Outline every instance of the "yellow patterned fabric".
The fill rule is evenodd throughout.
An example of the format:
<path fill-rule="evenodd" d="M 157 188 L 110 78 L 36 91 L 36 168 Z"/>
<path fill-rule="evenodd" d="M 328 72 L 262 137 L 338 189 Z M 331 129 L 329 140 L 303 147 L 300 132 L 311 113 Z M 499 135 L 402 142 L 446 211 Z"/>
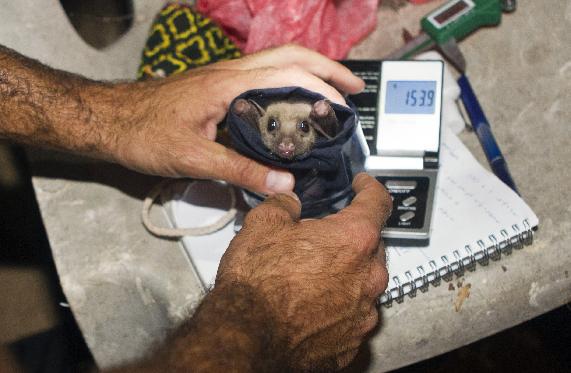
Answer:
<path fill-rule="evenodd" d="M 163 8 L 154 21 L 142 55 L 142 61 L 138 71 L 138 78 L 142 79 L 168 76 L 221 60 L 226 60 L 240 57 L 241 53 L 235 45 L 214 22 L 194 10 L 189 5 L 174 3 L 170 3 Z"/>

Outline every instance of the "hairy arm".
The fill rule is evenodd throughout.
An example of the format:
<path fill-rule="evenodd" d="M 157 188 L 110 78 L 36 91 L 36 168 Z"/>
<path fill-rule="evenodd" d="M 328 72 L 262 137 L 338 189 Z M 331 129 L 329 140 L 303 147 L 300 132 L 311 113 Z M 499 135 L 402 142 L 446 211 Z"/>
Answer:
<path fill-rule="evenodd" d="M 51 69 L 33 60 L 26 58 L 7 48 L 0 46 L 0 137 L 26 144 L 70 151 L 105 159 L 111 160 L 116 139 L 113 130 L 115 123 L 126 120 L 128 114 L 122 112 L 123 107 L 118 102 L 118 96 L 125 87 L 97 82 L 69 73 Z"/>
<path fill-rule="evenodd" d="M 26 144 L 47 147 L 74 152 L 118 163 L 144 173 L 173 177 L 188 177 L 225 180 L 235 185 L 266 194 L 291 191 L 294 184 L 293 175 L 284 171 L 272 169 L 240 155 L 231 149 L 215 142 L 217 126 L 224 118 L 231 100 L 248 89 L 280 87 L 297 85 L 318 92 L 335 102 L 343 104 L 344 99 L 334 86 L 348 93 L 355 93 L 363 88 L 364 83 L 343 66 L 312 51 L 296 46 L 287 46 L 265 51 L 236 60 L 220 62 L 163 79 L 140 82 L 98 82 L 76 75 L 52 69 L 0 46 L 0 137 Z"/>
<path fill-rule="evenodd" d="M 287 363 L 284 358 L 285 346 L 280 339 L 276 322 L 272 317 L 266 300 L 259 296 L 253 288 L 243 284 L 235 284 L 231 286 L 214 288 L 204 299 L 196 311 L 194 317 L 177 330 L 160 350 L 156 351 L 152 358 L 130 367 L 120 368 L 115 372 L 159 372 L 166 371 L 221 372 L 278 372 L 286 369 Z"/>
<path fill-rule="evenodd" d="M 389 214 L 391 204 L 389 195 L 373 177 L 362 174 L 355 178 L 353 185 L 356 195 L 351 205 L 340 212 L 322 219 L 300 220 L 300 201 L 291 195 L 279 194 L 271 197 L 248 213 L 241 231 L 232 241 L 220 263 L 214 289 L 208 294 L 191 319 L 148 361 L 127 369 L 152 371 L 265 372 L 293 371 L 332 372 L 349 364 L 378 321 L 376 300 L 386 287 L 388 280 L 383 246 L 379 244 L 380 230 Z"/>

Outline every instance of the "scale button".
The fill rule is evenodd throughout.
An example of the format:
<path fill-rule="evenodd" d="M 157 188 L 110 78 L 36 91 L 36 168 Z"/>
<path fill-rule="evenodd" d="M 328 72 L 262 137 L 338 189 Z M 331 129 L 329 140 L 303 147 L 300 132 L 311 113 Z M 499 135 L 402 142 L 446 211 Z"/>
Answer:
<path fill-rule="evenodd" d="M 417 186 L 417 182 L 413 180 L 387 180 L 385 184 L 386 188 L 391 189 L 400 189 L 411 190 L 416 188 Z"/>
<path fill-rule="evenodd" d="M 408 207 L 415 204 L 417 200 L 418 199 L 414 196 L 410 196 L 402 201 L 402 205 L 406 207 Z"/>
<path fill-rule="evenodd" d="M 400 216 L 399 218 L 401 222 L 405 222 L 409 221 L 415 217 L 415 213 L 411 211 L 409 211 L 401 215 Z"/>

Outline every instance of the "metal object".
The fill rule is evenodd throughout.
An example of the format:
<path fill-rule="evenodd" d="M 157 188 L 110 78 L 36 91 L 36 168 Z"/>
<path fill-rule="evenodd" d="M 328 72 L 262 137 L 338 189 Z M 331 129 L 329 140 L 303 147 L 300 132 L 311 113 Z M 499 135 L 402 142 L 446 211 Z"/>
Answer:
<path fill-rule="evenodd" d="M 516 8 L 516 0 L 451 0 L 427 15 L 421 21 L 422 32 L 403 46 L 385 57 L 385 59 L 408 59 L 415 55 L 432 48 L 436 47 L 460 72 L 464 72 L 466 68 L 466 63 L 456 43 L 481 27 L 496 25 L 500 23 L 502 12 L 513 12 Z"/>
<path fill-rule="evenodd" d="M 412 39 L 402 47 L 389 54 L 382 59 L 389 60 L 395 60 L 408 58 L 408 57 L 422 52 L 430 49 L 434 47 L 435 43 L 430 37 L 430 36 L 424 33 L 422 33 L 416 37 Z"/>
<path fill-rule="evenodd" d="M 516 10 L 517 6 L 517 1 L 515 0 L 503 0 L 502 5 L 503 11 L 507 13 L 510 13 Z"/>
<path fill-rule="evenodd" d="M 466 70 L 466 61 L 457 44 L 456 39 L 451 39 L 447 42 L 439 46 L 439 50 L 446 58 L 459 72 L 464 73 Z"/>

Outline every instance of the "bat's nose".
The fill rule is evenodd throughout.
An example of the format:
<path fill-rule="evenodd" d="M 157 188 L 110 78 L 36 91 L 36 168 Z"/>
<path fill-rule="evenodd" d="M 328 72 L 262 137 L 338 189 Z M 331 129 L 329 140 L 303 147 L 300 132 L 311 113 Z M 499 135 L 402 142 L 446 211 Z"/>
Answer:
<path fill-rule="evenodd" d="M 291 142 L 281 142 L 278 146 L 278 151 L 280 156 L 284 158 L 288 158 L 288 159 L 293 157 L 295 149 L 295 145 Z"/>

